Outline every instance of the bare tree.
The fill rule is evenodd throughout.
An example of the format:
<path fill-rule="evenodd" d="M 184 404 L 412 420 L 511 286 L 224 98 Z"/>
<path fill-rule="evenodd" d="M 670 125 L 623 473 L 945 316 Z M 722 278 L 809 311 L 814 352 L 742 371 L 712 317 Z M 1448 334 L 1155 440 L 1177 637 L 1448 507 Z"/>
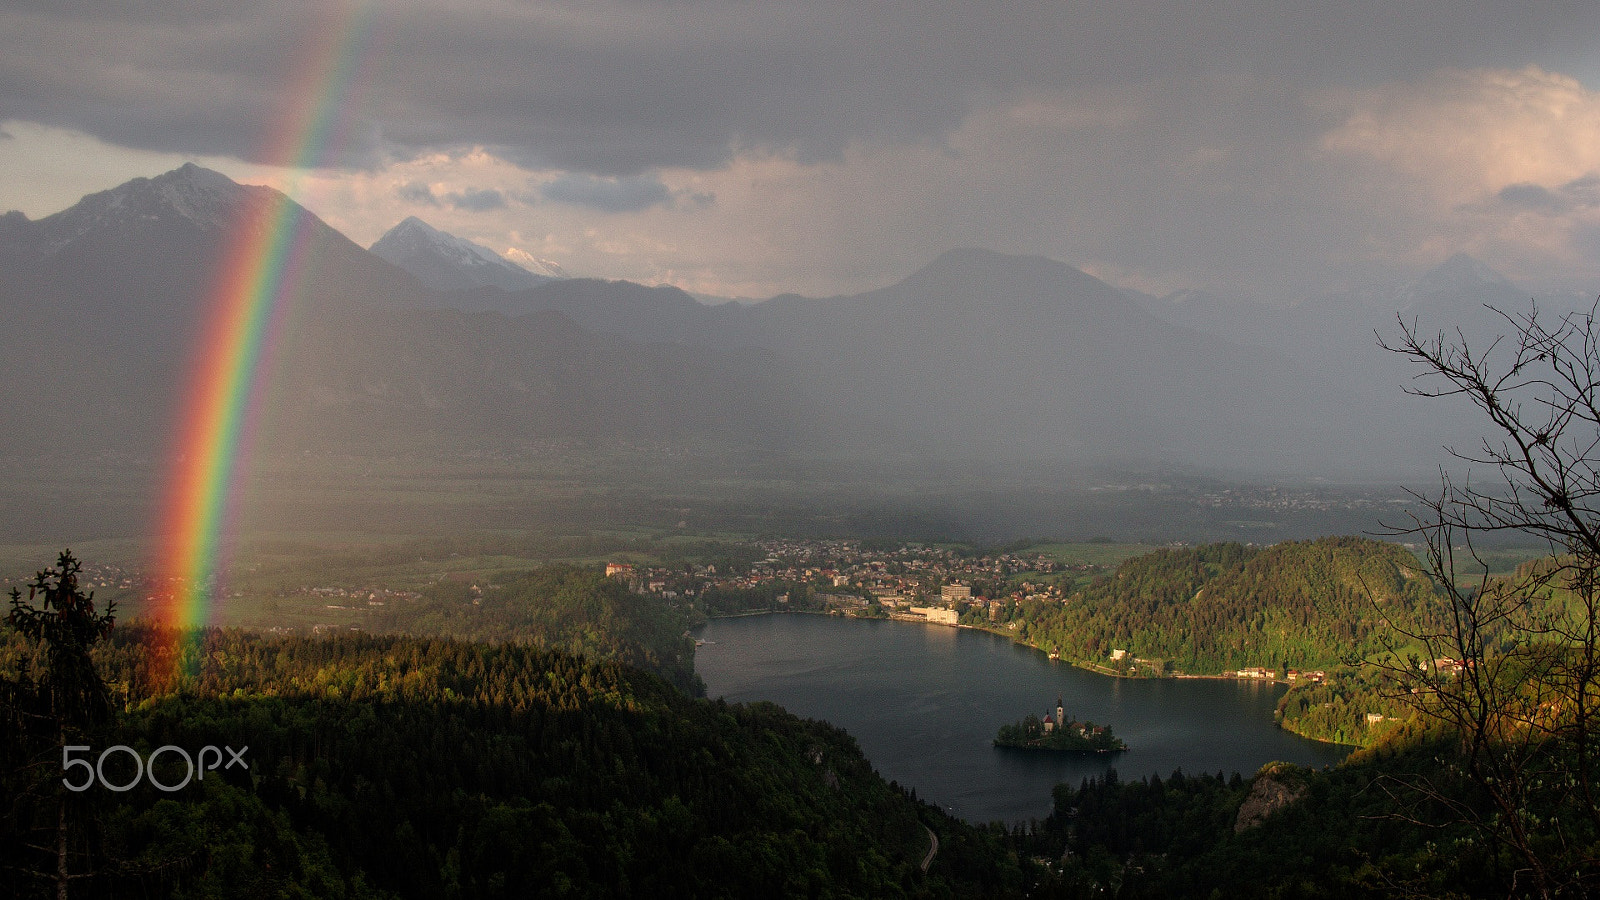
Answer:
<path fill-rule="evenodd" d="M 1409 662 L 1389 666 L 1426 724 L 1458 743 L 1457 770 L 1476 797 L 1425 780 L 1413 783 L 1435 808 L 1476 827 L 1490 847 L 1512 855 L 1512 890 L 1543 897 L 1583 895 L 1597 882 L 1595 849 L 1600 827 L 1596 764 L 1596 702 L 1600 697 L 1600 335 L 1595 304 L 1588 312 L 1541 318 L 1536 304 L 1523 314 L 1496 310 L 1508 329 L 1486 345 L 1474 346 L 1463 331 L 1424 335 L 1415 323 L 1401 322 L 1401 340 L 1383 346 L 1415 362 L 1421 370 L 1407 392 L 1424 397 L 1464 399 L 1487 421 L 1487 434 L 1472 450 L 1450 449 L 1456 463 L 1442 469 L 1439 493 L 1423 497 L 1410 525 L 1396 532 L 1420 537 L 1430 574 L 1447 602 L 1442 618 L 1428 625 L 1397 624 L 1395 650 L 1409 649 Z M 1550 559 L 1522 568 L 1514 578 L 1493 578 L 1478 549 L 1486 536 L 1503 532 L 1546 543 Z M 1488 481 L 1472 480 L 1487 469 Z"/>

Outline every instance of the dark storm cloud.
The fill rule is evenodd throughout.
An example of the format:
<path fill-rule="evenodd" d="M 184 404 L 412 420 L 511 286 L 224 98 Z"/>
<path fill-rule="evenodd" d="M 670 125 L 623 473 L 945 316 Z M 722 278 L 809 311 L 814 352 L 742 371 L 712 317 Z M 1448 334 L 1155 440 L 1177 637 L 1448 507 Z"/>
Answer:
<path fill-rule="evenodd" d="M 1509 185 L 1499 191 L 1497 196 L 1500 202 L 1511 207 L 1556 215 L 1564 214 L 1579 209 L 1600 207 L 1600 175 L 1591 174 L 1564 184 L 1553 190 L 1531 183 L 1521 183 Z"/>
<path fill-rule="evenodd" d="M 352 96 L 344 143 L 356 163 L 381 150 L 401 156 L 433 148 L 480 144 L 524 164 L 623 177 L 664 166 L 717 167 L 740 149 L 767 149 L 805 161 L 835 158 L 854 140 L 941 142 L 980 102 L 1021 90 L 1074 90 L 1111 83 L 1152 83 L 1203 109 L 1206 78 L 1229 73 L 1307 84 L 1401 78 L 1438 67 L 1511 65 L 1582 55 L 1600 32 L 1600 6 L 1589 1 L 1534 4 L 1356 1 L 1335 4 L 1159 2 L 1152 0 L 1093 5 L 1056 2 L 780 2 L 438 3 L 423 1 L 378 8 L 362 82 Z M 0 9 L 0 116 L 71 127 L 126 146 L 260 160 L 307 72 L 306 46 L 337 24 L 319 3 L 285 1 L 151 3 L 22 2 Z"/>
<path fill-rule="evenodd" d="M 1499 200 L 1510 206 L 1545 212 L 1560 212 L 1565 210 L 1567 205 L 1558 195 L 1539 185 L 1530 183 L 1519 183 L 1506 186 L 1498 194 Z"/>
<path fill-rule="evenodd" d="M 1600 225 L 1584 225 L 1574 230 L 1572 241 L 1573 248 L 1587 259 L 1593 259 L 1600 258 Z"/>
<path fill-rule="evenodd" d="M 619 179 L 577 175 L 568 175 L 543 184 L 538 188 L 542 197 L 552 201 L 585 207 L 610 213 L 633 212 L 670 203 L 673 198 L 667 187 L 657 180 L 644 176 Z"/>
<path fill-rule="evenodd" d="M 437 207 L 441 205 L 439 200 L 429 185 L 413 182 L 408 182 L 400 185 L 396 190 L 397 195 L 403 200 L 410 203 Z"/>
<path fill-rule="evenodd" d="M 1592 173 L 1563 185 L 1563 194 L 1574 204 L 1582 207 L 1591 208 L 1600 207 L 1600 173 Z"/>
<path fill-rule="evenodd" d="M 493 189 L 469 189 L 438 194 L 430 185 L 417 182 L 404 182 L 396 188 L 396 195 L 406 203 L 435 207 L 448 206 L 455 209 L 471 212 L 482 212 L 507 208 L 508 204 L 507 196 L 503 192 Z"/>
<path fill-rule="evenodd" d="M 457 209 L 474 212 L 480 212 L 505 208 L 507 204 L 506 198 L 500 191 L 491 189 L 470 189 L 465 191 L 448 194 L 446 198 L 452 206 Z"/>

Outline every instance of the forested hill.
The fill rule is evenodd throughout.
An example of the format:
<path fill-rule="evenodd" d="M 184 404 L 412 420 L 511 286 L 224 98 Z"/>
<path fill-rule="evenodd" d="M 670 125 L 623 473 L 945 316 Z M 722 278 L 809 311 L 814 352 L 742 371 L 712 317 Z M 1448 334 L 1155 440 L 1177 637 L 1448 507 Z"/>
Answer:
<path fill-rule="evenodd" d="M 1009 893 L 1021 887 L 1016 864 L 993 835 L 956 821 L 878 777 L 849 735 L 824 723 L 799 719 L 770 704 L 736 705 L 692 699 L 647 673 L 514 643 L 494 645 L 412 637 L 348 635 L 330 639 L 276 638 L 213 629 L 185 657 L 203 668 L 178 691 L 137 699 L 111 730 L 82 743 L 131 746 L 145 758 L 164 744 L 194 752 L 207 745 L 248 748 L 249 772 L 233 768 L 169 794 L 142 783 L 123 794 L 97 788 L 76 796 L 75 821 L 94 822 L 95 895 L 139 896 L 514 897 L 528 896 L 861 897 Z M 146 629 L 118 627 L 112 645 L 97 652 L 99 666 L 118 695 L 175 662 L 159 649 L 169 638 Z M 42 767 L 0 758 L 5 778 L 59 780 L 60 747 L 44 735 L 33 748 Z M 53 872 L 53 859 L 31 858 L 20 842 L 0 841 L 6 865 Z M 56 807 L 45 790 L 38 809 L 9 821 L 55 823 Z M 926 875 L 919 867 L 930 846 L 928 827 L 939 834 L 939 853 Z M 164 755 L 164 783 L 182 781 L 181 761 Z M 0 673 L 17 676 L 19 646 L 14 640 Z M 23 751 L 22 741 L 6 741 L 7 758 Z"/>
<path fill-rule="evenodd" d="M 1380 652 L 1383 618 L 1430 615 L 1438 599 L 1416 559 L 1403 547 L 1359 537 L 1335 537 L 1256 548 L 1230 543 L 1162 550 L 1127 561 L 1116 572 L 1067 597 L 1061 605 L 1037 603 L 1028 606 L 1018 631 L 1032 645 L 1058 649 L 1065 658 L 1110 665 L 1110 650 L 1124 649 L 1135 674 L 1155 674 L 1163 668 L 1196 675 L 1250 667 L 1322 668 Z"/>
<path fill-rule="evenodd" d="M 624 582 L 604 577 L 599 571 L 567 565 L 552 565 L 529 571 L 500 574 L 477 583 L 463 580 L 441 581 L 429 586 L 418 600 L 397 600 L 371 614 L 365 625 L 369 630 L 482 641 L 516 641 L 596 659 L 611 659 L 656 674 L 688 693 L 702 696 L 705 687 L 693 670 L 694 644 L 685 631 L 693 622 L 686 611 L 668 606 L 662 599 L 634 594 Z"/>

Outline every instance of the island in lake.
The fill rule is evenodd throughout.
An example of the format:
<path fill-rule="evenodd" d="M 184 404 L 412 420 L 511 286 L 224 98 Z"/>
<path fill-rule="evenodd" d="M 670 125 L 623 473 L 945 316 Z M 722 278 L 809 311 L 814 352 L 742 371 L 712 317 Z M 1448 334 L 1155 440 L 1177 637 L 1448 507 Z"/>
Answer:
<path fill-rule="evenodd" d="M 1125 743 L 1115 736 L 1109 727 L 1100 727 L 1088 722 L 1080 722 L 1068 719 L 1059 697 L 1055 712 L 1047 714 L 1042 721 L 1031 713 L 1018 723 L 1002 726 L 994 740 L 994 746 L 1020 749 L 1092 752 L 1119 752 L 1127 749 Z"/>

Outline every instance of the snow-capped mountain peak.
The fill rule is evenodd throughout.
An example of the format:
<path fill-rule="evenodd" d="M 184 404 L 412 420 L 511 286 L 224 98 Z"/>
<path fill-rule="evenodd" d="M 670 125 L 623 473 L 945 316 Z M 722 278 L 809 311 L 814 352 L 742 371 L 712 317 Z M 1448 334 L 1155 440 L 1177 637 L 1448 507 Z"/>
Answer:
<path fill-rule="evenodd" d="M 440 290 L 457 290 L 483 286 L 493 286 L 508 290 L 519 290 L 555 278 L 565 277 L 558 267 L 549 274 L 532 271 L 505 258 L 489 248 L 437 229 L 413 215 L 397 224 L 370 247 L 373 253 L 411 273 L 429 287 Z"/>
<path fill-rule="evenodd" d="M 416 216 L 411 216 L 402 221 L 376 242 L 371 249 L 381 255 L 380 248 L 403 247 L 410 249 L 425 249 L 444 255 L 464 265 L 486 264 L 491 265 L 502 262 L 501 257 L 488 248 L 434 228 Z"/>
<path fill-rule="evenodd" d="M 178 169 L 160 175 L 150 181 L 148 186 L 163 204 L 190 221 L 207 226 L 225 226 L 234 211 L 234 205 L 247 190 L 224 175 L 188 162 Z"/>
<path fill-rule="evenodd" d="M 203 233 L 220 231 L 229 228 L 242 200 L 256 193 L 271 189 L 237 184 L 224 175 L 188 162 L 179 168 L 151 178 L 136 178 L 112 189 L 88 195 L 68 209 L 39 221 L 44 237 L 42 250 L 47 253 L 58 251 L 91 232 L 155 225 L 192 227 Z"/>
<path fill-rule="evenodd" d="M 505 252 L 504 257 L 509 261 L 535 274 L 556 279 L 564 279 L 570 277 L 561 266 L 554 262 L 535 257 L 519 248 L 511 247 Z"/>

